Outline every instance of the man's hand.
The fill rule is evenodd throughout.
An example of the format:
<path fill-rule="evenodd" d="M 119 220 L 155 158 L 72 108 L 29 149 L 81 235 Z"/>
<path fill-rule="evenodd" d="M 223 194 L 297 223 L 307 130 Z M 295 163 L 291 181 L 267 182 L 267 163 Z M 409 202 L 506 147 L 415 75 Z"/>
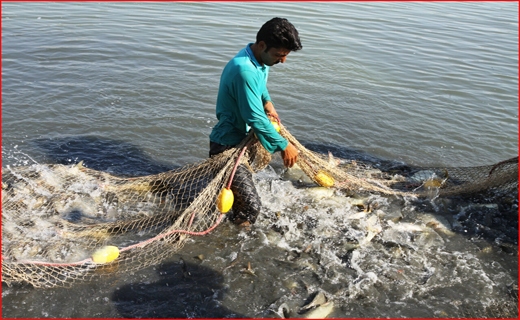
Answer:
<path fill-rule="evenodd" d="M 278 120 L 279 120 L 279 117 L 276 110 L 275 109 L 273 104 L 271 101 L 267 101 L 264 105 L 264 110 L 268 116 L 272 117 Z"/>
<path fill-rule="evenodd" d="M 281 151 L 281 155 L 283 159 L 284 163 L 285 166 L 290 168 L 291 167 L 296 163 L 299 151 L 297 149 L 294 145 L 289 142 L 285 150 Z"/>

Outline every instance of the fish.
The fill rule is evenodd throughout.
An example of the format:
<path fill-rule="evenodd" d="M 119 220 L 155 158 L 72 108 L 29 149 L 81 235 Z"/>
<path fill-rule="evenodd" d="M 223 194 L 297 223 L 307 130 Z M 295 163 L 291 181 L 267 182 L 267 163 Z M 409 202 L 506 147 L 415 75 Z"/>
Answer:
<path fill-rule="evenodd" d="M 365 220 L 363 223 L 367 233 L 364 239 L 362 239 L 359 243 L 360 245 L 364 245 L 370 242 L 377 234 L 381 233 L 383 229 L 382 228 L 381 224 L 379 223 L 379 219 L 376 215 L 372 215 L 372 216 Z"/>
<path fill-rule="evenodd" d="M 430 170 L 426 170 L 420 171 L 414 174 L 410 179 L 415 182 L 421 184 L 417 189 L 423 187 L 428 189 L 433 188 L 439 189 L 444 187 L 446 183 L 449 178 L 449 174 L 447 169 L 443 169 L 444 177 L 438 176 L 435 172 Z"/>
<path fill-rule="evenodd" d="M 333 302 L 328 300 L 323 291 L 319 291 L 308 304 L 304 305 L 300 310 L 298 316 L 299 318 L 316 319 L 323 319 L 327 317 L 333 310 L 334 306 Z"/>
<path fill-rule="evenodd" d="M 334 189 L 329 188 L 325 187 L 314 187 L 310 188 L 304 189 L 307 196 L 317 200 L 319 199 L 326 198 L 331 198 L 334 194 Z"/>
<path fill-rule="evenodd" d="M 256 277 L 257 276 L 251 266 L 251 264 L 252 263 L 248 262 L 248 266 L 247 267 L 242 269 L 241 272 L 242 273 L 246 273 Z"/>
<path fill-rule="evenodd" d="M 233 259 L 229 265 L 223 268 L 221 272 L 223 273 L 226 270 L 235 266 L 239 261 L 240 257 L 240 253 L 237 253 L 236 257 Z"/>
<path fill-rule="evenodd" d="M 418 218 L 428 227 L 441 234 L 446 236 L 450 236 L 450 237 L 455 235 L 455 232 L 453 232 L 450 226 L 450 223 L 444 218 L 439 216 L 427 214 L 423 215 Z"/>
<path fill-rule="evenodd" d="M 328 302 L 321 305 L 303 314 L 298 316 L 298 318 L 313 319 L 322 319 L 327 318 L 328 315 L 333 312 L 334 305 L 332 301 L 328 301 Z"/>
<path fill-rule="evenodd" d="M 317 307 L 327 302 L 327 299 L 325 295 L 322 291 L 319 291 L 314 297 L 311 302 L 310 302 L 302 307 L 302 310 L 307 310 L 312 308 Z"/>
<path fill-rule="evenodd" d="M 323 319 L 330 315 L 334 309 L 334 303 L 328 299 L 322 291 L 320 291 L 313 297 L 312 301 L 300 308 L 299 312 L 294 312 L 286 301 L 280 304 L 277 309 L 269 309 L 274 313 L 280 318 L 285 319 L 291 318 L 308 319 Z"/>
<path fill-rule="evenodd" d="M 419 224 L 403 222 L 395 223 L 388 221 L 388 228 L 384 231 L 381 237 L 384 243 L 393 243 L 414 250 L 419 250 L 417 248 L 443 245 L 444 241 L 440 235 L 429 227 Z"/>
<path fill-rule="evenodd" d="M 276 314 L 279 318 L 284 319 L 289 318 L 290 316 L 290 309 L 288 305 L 284 302 L 279 306 L 277 310 L 270 309 L 270 311 L 271 311 Z"/>
<path fill-rule="evenodd" d="M 285 170 L 283 174 L 283 178 L 284 180 L 288 180 L 299 185 L 308 186 L 315 185 L 314 181 L 307 176 L 307 175 L 301 168 L 298 164 L 294 164 L 294 166 Z"/>
<path fill-rule="evenodd" d="M 347 197 L 348 202 L 351 206 L 360 208 L 361 209 L 365 209 L 368 205 L 368 198 L 363 198 Z"/>
<path fill-rule="evenodd" d="M 328 153 L 328 162 L 329 166 L 333 168 L 334 167 L 338 167 L 341 162 L 341 160 L 337 159 L 335 159 L 330 151 Z"/>
<path fill-rule="evenodd" d="M 392 229 L 401 232 L 411 233 L 424 232 L 425 228 L 419 225 L 417 225 L 412 223 L 404 222 L 394 223 L 389 221 L 388 224 Z"/>
<path fill-rule="evenodd" d="M 412 175 L 409 179 L 415 182 L 423 182 L 431 178 L 436 176 L 436 174 L 434 171 L 430 170 L 421 170 Z"/>

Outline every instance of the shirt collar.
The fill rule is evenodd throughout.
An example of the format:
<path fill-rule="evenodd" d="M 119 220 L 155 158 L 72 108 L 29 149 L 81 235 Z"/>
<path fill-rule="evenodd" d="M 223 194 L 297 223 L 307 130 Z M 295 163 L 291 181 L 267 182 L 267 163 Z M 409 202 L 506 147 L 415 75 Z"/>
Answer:
<path fill-rule="evenodd" d="M 265 70 L 266 66 L 265 65 L 261 65 L 257 60 L 254 55 L 251 49 L 251 45 L 254 43 L 249 43 L 246 47 L 246 52 L 250 59 L 256 67 L 260 68 L 263 70 Z"/>

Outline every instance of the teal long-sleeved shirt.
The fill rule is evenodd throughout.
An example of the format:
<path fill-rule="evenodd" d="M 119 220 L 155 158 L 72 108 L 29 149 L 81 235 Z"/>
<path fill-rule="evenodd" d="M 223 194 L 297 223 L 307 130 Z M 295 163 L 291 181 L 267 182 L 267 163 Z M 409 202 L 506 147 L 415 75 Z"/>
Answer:
<path fill-rule="evenodd" d="M 216 114 L 218 122 L 214 127 L 210 135 L 210 140 L 223 145 L 234 146 L 241 142 L 247 135 L 250 128 L 252 128 L 263 147 L 271 153 L 284 150 L 289 142 L 276 131 L 264 111 L 264 103 L 271 100 L 267 87 L 269 67 L 260 65 L 254 56 L 249 43 L 244 49 L 240 50 L 234 58 L 229 61 L 222 72 L 216 105 Z"/>

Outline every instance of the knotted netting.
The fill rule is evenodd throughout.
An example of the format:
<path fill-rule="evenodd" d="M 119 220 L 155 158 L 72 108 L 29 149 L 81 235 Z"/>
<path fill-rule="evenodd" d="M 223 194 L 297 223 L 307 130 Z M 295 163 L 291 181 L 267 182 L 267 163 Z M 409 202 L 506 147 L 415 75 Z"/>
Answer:
<path fill-rule="evenodd" d="M 228 185 L 236 166 L 242 163 L 254 172 L 264 169 L 271 160 L 271 156 L 260 144 L 253 135 L 249 135 L 241 144 L 214 157 L 170 171 L 148 176 L 122 177 L 76 165 L 41 164 L 19 167 L 5 167 L 2 171 L 2 281 L 8 284 L 23 283 L 38 287 L 70 286 L 79 281 L 87 281 L 93 278 L 118 272 L 128 272 L 159 264 L 182 247 L 187 237 L 204 235 L 215 229 L 225 216 L 218 210 L 217 201 L 220 191 Z M 419 168 L 407 175 L 384 173 L 374 174 L 373 168 L 351 161 L 313 152 L 298 142 L 283 125 L 280 133 L 300 150 L 297 165 L 318 185 L 356 192 L 367 192 L 401 196 L 427 196 L 434 190 L 437 196 L 482 192 L 491 189 L 513 190 L 518 186 L 518 159 L 514 158 L 493 165 L 467 168 Z M 117 258 L 100 262 L 92 258 L 96 251 L 107 246 L 117 247 Z"/>

